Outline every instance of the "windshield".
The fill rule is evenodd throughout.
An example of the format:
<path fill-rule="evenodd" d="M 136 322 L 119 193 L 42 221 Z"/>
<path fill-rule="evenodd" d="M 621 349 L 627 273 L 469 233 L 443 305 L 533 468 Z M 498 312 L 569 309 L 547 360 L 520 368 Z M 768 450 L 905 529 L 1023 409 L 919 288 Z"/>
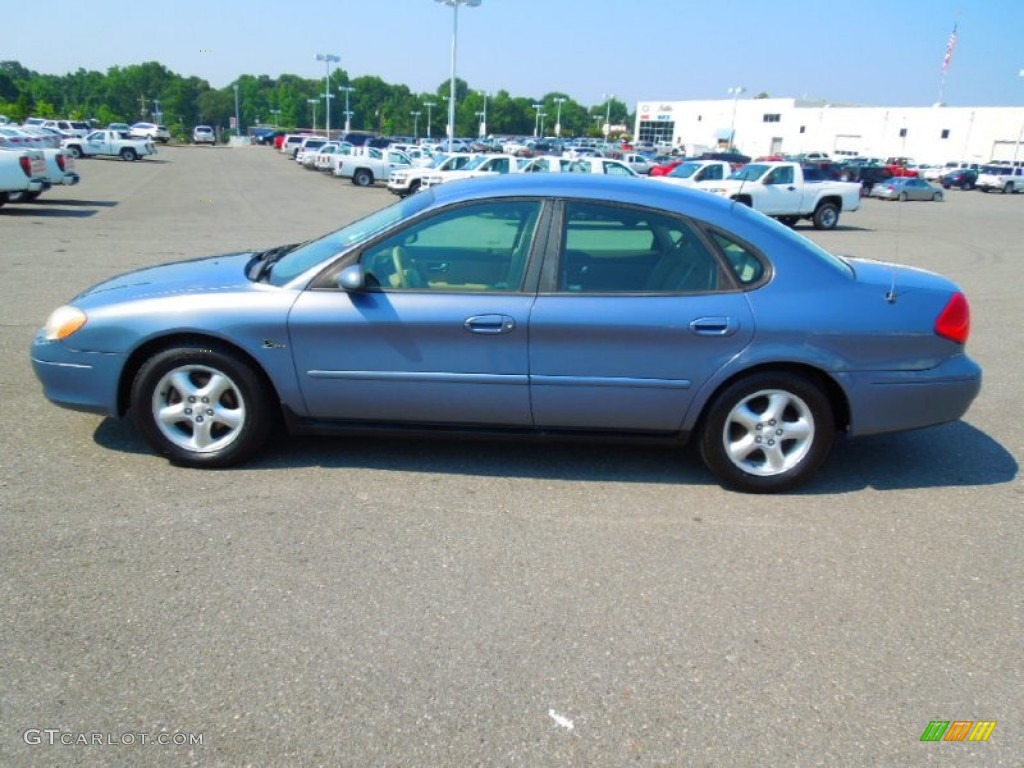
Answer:
<path fill-rule="evenodd" d="M 668 176 L 676 178 L 690 178 L 701 166 L 701 164 L 688 162 L 680 165 L 673 169 L 668 175 Z"/>
<path fill-rule="evenodd" d="M 433 157 L 428 164 L 427 167 L 433 169 L 441 168 L 452 156 L 440 154 Z"/>
<path fill-rule="evenodd" d="M 395 224 L 416 214 L 428 207 L 433 201 L 433 195 L 427 192 L 420 192 L 316 240 L 304 244 L 284 256 L 274 264 L 268 276 L 268 282 L 278 286 L 283 285 L 319 264 L 367 240 Z"/>
<path fill-rule="evenodd" d="M 466 165 L 463 166 L 462 170 L 475 170 L 486 161 L 488 160 L 488 155 L 481 155 L 470 160 Z"/>
<path fill-rule="evenodd" d="M 749 164 L 731 174 L 728 178 L 732 180 L 749 181 L 755 181 L 765 174 L 769 170 L 769 166 L 761 164 Z"/>

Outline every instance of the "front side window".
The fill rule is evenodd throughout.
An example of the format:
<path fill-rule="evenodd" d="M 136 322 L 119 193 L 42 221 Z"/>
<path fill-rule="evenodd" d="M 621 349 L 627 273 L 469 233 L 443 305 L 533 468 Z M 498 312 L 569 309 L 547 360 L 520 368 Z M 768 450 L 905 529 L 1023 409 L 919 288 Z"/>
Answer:
<path fill-rule="evenodd" d="M 718 262 L 692 225 L 682 219 L 656 212 L 590 202 L 568 202 L 565 206 L 561 256 L 557 291 L 572 293 L 647 293 L 670 294 L 718 291 L 729 287 Z"/>
<path fill-rule="evenodd" d="M 520 290 L 542 203 L 535 200 L 497 200 L 449 208 L 414 224 L 370 246 L 363 254 L 361 260 L 368 284 L 386 289 L 451 292 L 503 292 Z"/>

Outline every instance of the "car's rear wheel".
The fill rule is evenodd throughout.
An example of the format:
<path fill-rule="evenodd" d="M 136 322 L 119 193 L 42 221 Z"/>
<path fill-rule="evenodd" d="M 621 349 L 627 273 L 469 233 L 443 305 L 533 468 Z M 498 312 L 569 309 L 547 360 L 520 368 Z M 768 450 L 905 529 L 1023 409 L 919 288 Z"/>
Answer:
<path fill-rule="evenodd" d="M 836 227 L 839 217 L 839 211 L 837 206 L 833 203 L 823 203 L 818 206 L 813 215 L 812 222 L 815 229 L 822 230 L 832 229 Z"/>
<path fill-rule="evenodd" d="M 124 147 L 119 153 L 122 160 L 129 161 L 135 161 L 137 158 L 137 154 L 134 149 L 129 147 Z"/>
<path fill-rule="evenodd" d="M 731 384 L 716 397 L 708 410 L 701 436 L 701 454 L 706 464 L 726 487 L 750 493 L 767 493 L 787 490 L 802 482 L 818 468 L 828 455 L 835 437 L 834 417 L 828 398 L 820 387 L 805 377 L 783 372 L 763 372 L 746 377 Z"/>
<path fill-rule="evenodd" d="M 899 202 L 906 202 L 908 199 L 908 195 L 904 192 L 900 192 L 898 198 Z"/>
<path fill-rule="evenodd" d="M 932 200 L 937 202 L 941 202 L 943 199 L 943 195 L 941 192 L 935 191 L 937 192 L 933 193 Z"/>
<path fill-rule="evenodd" d="M 209 346 L 189 345 L 166 349 L 149 358 L 140 368 L 132 385 L 131 406 L 135 424 L 153 448 L 177 464 L 194 467 L 225 467 L 243 462 L 257 452 L 268 439 L 273 423 L 273 407 L 267 388 L 258 372 L 238 355 Z"/>
<path fill-rule="evenodd" d="M 368 169 L 358 169 L 353 175 L 352 180 L 355 185 L 363 187 L 371 185 L 373 182 L 373 175 Z"/>
<path fill-rule="evenodd" d="M 79 159 L 83 157 L 83 151 L 79 146 L 75 145 L 71 145 L 67 147 L 68 150 L 74 158 Z"/>

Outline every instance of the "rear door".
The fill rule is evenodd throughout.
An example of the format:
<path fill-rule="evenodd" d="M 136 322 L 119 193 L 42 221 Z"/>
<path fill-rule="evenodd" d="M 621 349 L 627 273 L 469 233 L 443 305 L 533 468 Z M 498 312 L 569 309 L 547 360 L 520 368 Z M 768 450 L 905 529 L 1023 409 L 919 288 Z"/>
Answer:
<path fill-rule="evenodd" d="M 567 201 L 555 220 L 560 231 L 556 266 L 546 267 L 530 323 L 530 371 L 534 421 L 539 428 L 610 429 L 629 431 L 670 432 L 678 430 L 693 396 L 700 386 L 749 342 L 753 332 L 753 317 L 744 293 L 737 289 L 737 274 L 714 241 L 687 219 L 645 209 L 601 202 Z M 742 279 L 755 282 L 764 272 L 755 258 Z"/>

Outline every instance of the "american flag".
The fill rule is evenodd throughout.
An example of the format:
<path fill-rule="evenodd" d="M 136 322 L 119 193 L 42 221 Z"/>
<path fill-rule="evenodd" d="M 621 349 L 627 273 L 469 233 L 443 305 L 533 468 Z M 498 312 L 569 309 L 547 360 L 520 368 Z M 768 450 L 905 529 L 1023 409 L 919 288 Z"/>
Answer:
<path fill-rule="evenodd" d="M 944 56 L 942 68 L 943 73 L 948 72 L 952 56 L 957 40 L 957 25 L 955 24 L 952 32 L 948 39 Z"/>

